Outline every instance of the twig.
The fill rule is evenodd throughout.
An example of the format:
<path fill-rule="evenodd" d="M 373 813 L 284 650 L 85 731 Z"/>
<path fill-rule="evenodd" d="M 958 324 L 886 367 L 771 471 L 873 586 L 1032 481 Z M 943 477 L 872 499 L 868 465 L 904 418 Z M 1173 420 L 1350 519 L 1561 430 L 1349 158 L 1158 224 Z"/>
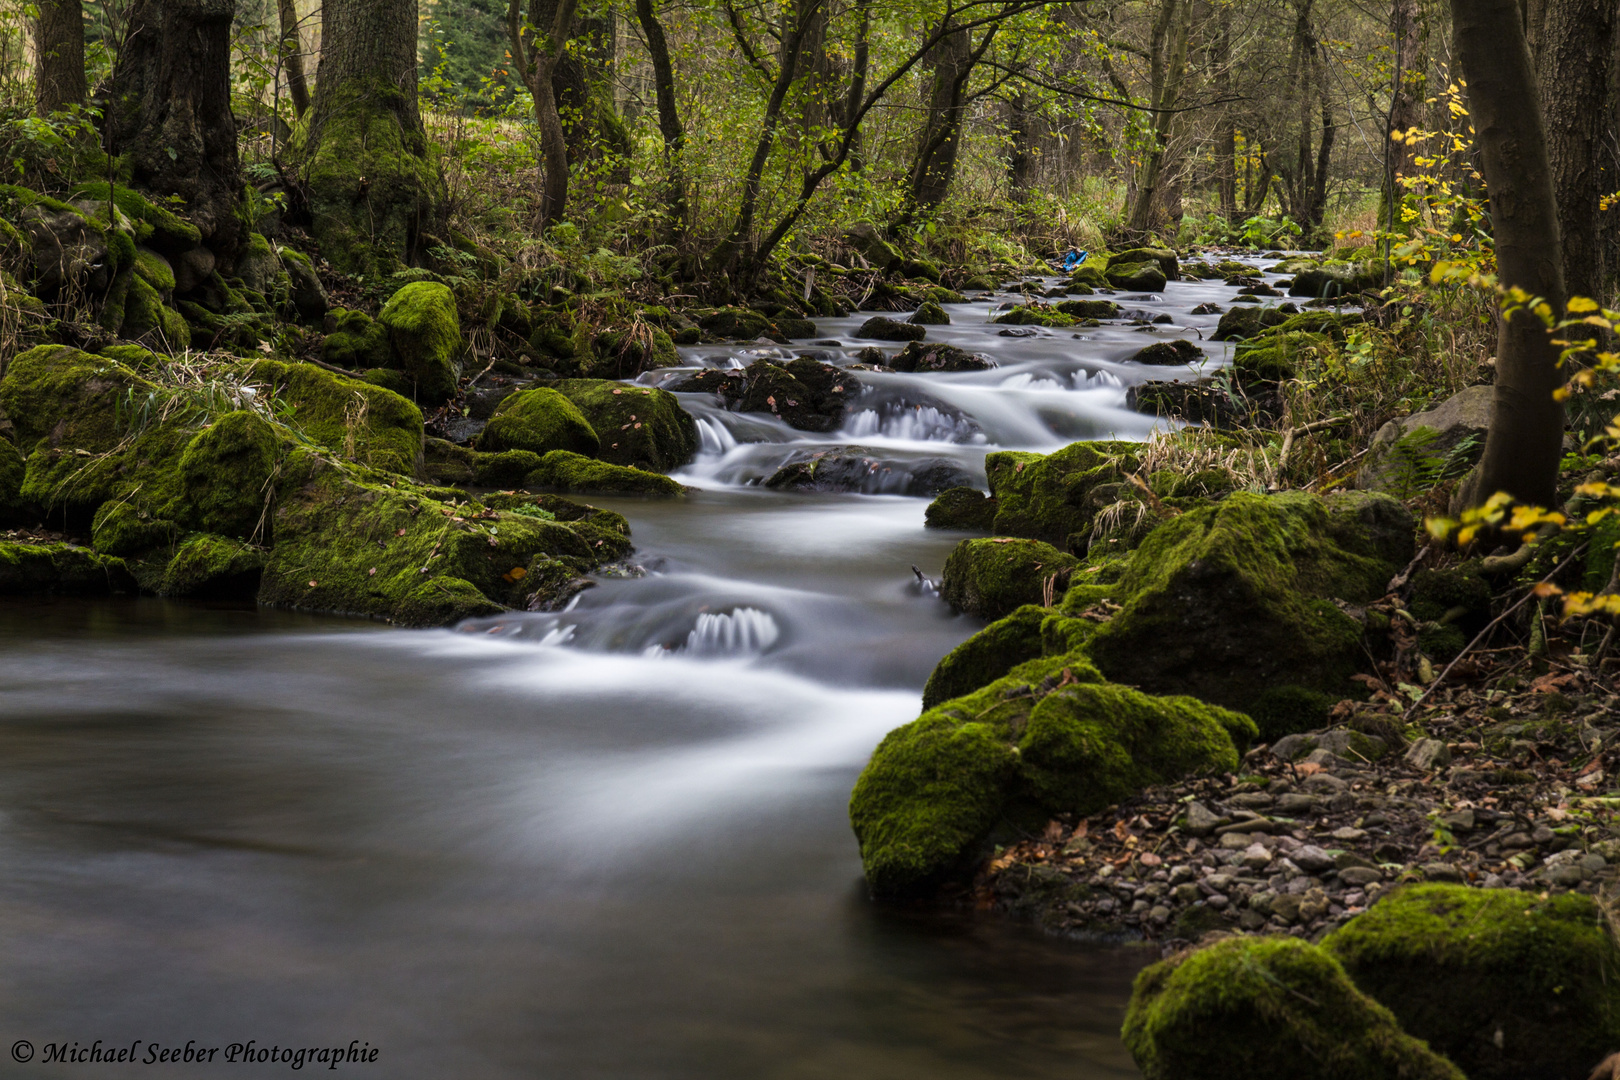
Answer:
<path fill-rule="evenodd" d="M 1346 415 L 1337 417 L 1314 421 L 1301 426 L 1288 429 L 1285 434 L 1279 455 L 1277 470 L 1279 474 L 1286 468 L 1287 461 L 1295 438 L 1309 433 L 1313 431 L 1325 428 L 1349 421 L 1352 417 Z"/>
<path fill-rule="evenodd" d="M 1495 618 L 1471 641 L 1446 666 L 1403 714 L 1403 722 L 1410 720 L 1417 710 L 1429 696 L 1445 679 L 1457 664 L 1497 626 L 1521 607 L 1536 594 L 1533 586 L 1528 592 L 1500 615 Z M 1537 584 L 1544 584 L 1550 581 L 1576 558 L 1584 552 L 1588 544 L 1584 542 Z"/>

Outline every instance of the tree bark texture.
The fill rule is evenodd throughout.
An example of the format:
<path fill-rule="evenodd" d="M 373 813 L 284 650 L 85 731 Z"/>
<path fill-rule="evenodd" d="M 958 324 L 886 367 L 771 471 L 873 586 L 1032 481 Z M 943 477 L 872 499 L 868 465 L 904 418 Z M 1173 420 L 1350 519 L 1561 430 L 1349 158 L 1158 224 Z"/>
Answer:
<path fill-rule="evenodd" d="M 1544 299 L 1560 315 L 1566 301 L 1558 218 L 1534 72 L 1516 0 L 1451 0 L 1455 53 L 1464 76 L 1486 182 L 1501 283 Z M 1552 396 L 1562 381 L 1557 367 L 1558 352 L 1539 317 L 1522 309 L 1500 323 L 1498 343 L 1494 417 L 1479 467 L 1459 496 L 1464 505 L 1478 505 L 1503 490 L 1522 502 L 1553 506 L 1564 427 L 1564 407 Z"/>
<path fill-rule="evenodd" d="M 314 233 L 326 258 L 339 269 L 357 273 L 388 271 L 419 261 L 425 239 L 439 223 L 443 201 L 442 182 L 430 158 L 417 98 L 417 5 L 415 0 L 325 0 L 322 9 L 322 46 L 305 155 L 305 179 Z"/>
<path fill-rule="evenodd" d="M 1193 10 L 1191 0 L 1163 0 L 1154 26 L 1150 60 L 1150 103 L 1153 109 L 1149 136 L 1150 144 L 1137 175 L 1128 222 L 1130 230 L 1145 232 L 1153 227 L 1171 131 L 1186 74 L 1190 26 Z"/>
<path fill-rule="evenodd" d="M 1008 184 L 1013 202 L 1023 203 L 1034 184 L 1036 173 L 1037 136 L 1035 129 L 1037 122 L 1036 114 L 1030 109 L 1027 93 L 1019 93 L 1008 102 L 1008 114 L 1011 146 L 1008 167 Z"/>
<path fill-rule="evenodd" d="M 310 96 L 304 68 L 302 42 L 295 0 L 278 0 L 281 58 L 289 93 L 297 117 L 302 118 L 310 108 Z"/>
<path fill-rule="evenodd" d="M 84 56 L 85 49 L 83 17 L 80 0 L 37 0 L 38 16 L 34 26 L 35 72 L 35 114 L 42 117 L 73 107 L 86 104 L 87 90 Z"/>
<path fill-rule="evenodd" d="M 935 46 L 930 57 L 931 75 L 923 129 L 920 133 L 908 183 L 907 217 L 933 211 L 944 202 L 955 174 L 965 113 L 964 100 L 973 65 L 973 51 L 970 31 L 959 30 L 945 34 Z"/>
<path fill-rule="evenodd" d="M 1393 0 L 1390 27 L 1395 49 L 1395 69 L 1391 91 L 1388 139 L 1389 164 L 1386 172 L 1384 196 L 1386 221 L 1398 224 L 1398 212 L 1393 209 L 1400 204 L 1406 190 L 1399 182 L 1399 178 L 1414 176 L 1418 171 L 1415 163 L 1418 147 L 1393 137 L 1395 133 L 1402 133 L 1421 127 L 1426 87 L 1428 27 L 1419 0 Z"/>
<path fill-rule="evenodd" d="M 545 170 L 541 206 L 541 227 L 548 227 L 564 219 L 571 180 L 571 150 L 556 88 L 555 71 L 573 29 L 576 7 L 574 0 L 547 5 L 544 12 L 549 21 L 544 23 L 536 21 L 543 13 L 539 2 L 531 4 L 528 28 L 520 24 L 520 0 L 510 0 L 508 12 L 508 31 L 511 54 L 530 93 L 537 125 L 540 131 L 542 156 Z"/>
<path fill-rule="evenodd" d="M 1610 65 L 1614 54 L 1617 17 L 1616 0 L 1547 0 L 1537 60 L 1538 79 L 1563 251 L 1564 280 L 1569 294 L 1599 298 L 1605 278 L 1599 235 L 1599 200 L 1607 193 L 1601 159 L 1603 134 L 1612 129 L 1614 117 L 1604 115 L 1610 89 Z"/>
<path fill-rule="evenodd" d="M 530 0 L 529 17 L 532 26 L 542 31 L 565 22 L 564 39 L 555 49 L 550 64 L 552 91 L 565 134 L 570 165 L 577 166 L 609 156 L 629 157 L 632 142 L 614 103 L 611 75 L 615 44 L 611 17 L 581 17 L 576 0 Z M 566 8 L 568 17 L 559 24 L 558 13 Z"/>
<path fill-rule="evenodd" d="M 238 159 L 236 127 L 230 105 L 230 36 L 235 0 L 137 0 L 128 11 L 128 30 L 113 74 L 108 111 L 111 152 L 128 155 L 134 184 L 160 195 L 179 195 L 184 201 L 187 215 L 199 229 L 204 242 L 228 268 L 248 232 L 238 214 L 244 187 Z"/>

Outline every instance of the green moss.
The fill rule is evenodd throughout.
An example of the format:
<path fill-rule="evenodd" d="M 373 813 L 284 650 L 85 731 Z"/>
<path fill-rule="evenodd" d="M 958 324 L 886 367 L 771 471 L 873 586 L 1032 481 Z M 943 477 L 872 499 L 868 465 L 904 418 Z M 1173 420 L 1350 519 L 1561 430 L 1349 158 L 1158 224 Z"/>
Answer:
<path fill-rule="evenodd" d="M 1267 333 L 1237 347 L 1234 356 L 1232 370 L 1241 384 L 1248 386 L 1285 381 L 1296 377 L 1302 364 L 1328 347 L 1328 338 L 1312 333 L 1294 333 L 1283 335 Z"/>
<path fill-rule="evenodd" d="M 1094 262 L 1088 261 L 1073 272 L 1069 280 L 1071 285 L 1085 286 L 1091 288 L 1109 288 L 1110 284 L 1102 267 Z"/>
<path fill-rule="evenodd" d="M 1264 328 L 1279 325 L 1289 317 L 1274 307 L 1250 307 L 1238 306 L 1230 309 L 1221 316 L 1212 340 L 1217 341 L 1241 340 L 1256 337 Z"/>
<path fill-rule="evenodd" d="M 1341 962 L 1359 987 L 1391 1009 L 1406 1030 L 1455 1060 L 1473 1080 L 1502 1080 L 1526 1076 L 1581 1076 L 1620 1044 L 1620 953 L 1593 898 L 1573 893 L 1549 898 L 1522 892 L 1426 884 L 1406 887 L 1388 896 L 1323 941 L 1324 948 Z"/>
<path fill-rule="evenodd" d="M 1075 319 L 1113 319 L 1119 316 L 1119 307 L 1115 302 L 1104 300 L 1068 300 L 1056 304 L 1056 310 Z"/>
<path fill-rule="evenodd" d="M 1186 700 L 1155 699 L 1121 687 L 1106 686 L 1097 670 L 1078 653 L 1030 660 L 985 687 L 927 710 L 917 721 L 891 732 L 875 751 L 852 794 L 851 814 L 869 884 L 881 896 L 924 892 L 971 868 L 1006 815 L 1092 812 L 1135 784 L 1165 782 L 1191 771 L 1236 767 L 1237 755 L 1230 731 L 1247 740 L 1254 731 L 1247 718 Z"/>
<path fill-rule="evenodd" d="M 1234 938 L 1149 966 L 1137 978 L 1123 1029 L 1124 1042 L 1147 1080 L 1302 1080 L 1465 1080 L 1458 1068 L 1403 1031 L 1389 1011 L 1357 989 L 1337 962 L 1320 948 L 1296 939 Z"/>
<path fill-rule="evenodd" d="M 273 478 L 280 449 L 276 433 L 267 422 L 252 412 L 238 411 L 225 414 L 193 438 L 180 457 L 179 467 L 183 496 L 189 504 L 189 519 L 205 531 L 236 536 L 263 536 L 269 523 Z"/>
<path fill-rule="evenodd" d="M 660 474 L 595 460 L 564 450 L 554 450 L 544 455 L 540 466 L 525 478 L 524 485 L 565 492 L 638 495 L 668 497 L 680 496 L 686 491 L 679 483 Z"/>
<path fill-rule="evenodd" d="M 454 296 L 446 286 L 434 282 L 422 281 L 406 285 L 392 296 L 379 313 L 377 321 L 387 329 L 389 340 L 407 376 L 413 382 L 418 400 L 435 403 L 445 400 L 455 393 L 460 371 L 459 359 L 462 349 L 460 326 Z"/>
<path fill-rule="evenodd" d="M 611 525 L 623 526 L 616 514 L 605 525 L 594 519 L 590 508 L 567 504 L 578 521 L 546 521 L 472 504 L 453 507 L 404 482 L 385 486 L 363 480 L 356 470 L 332 464 L 298 451 L 284 464 L 275 517 L 275 541 L 259 592 L 260 602 L 307 609 L 373 615 L 407 625 L 431 625 L 472 613 L 469 602 L 481 612 L 521 599 L 522 570 L 538 555 L 563 560 L 581 574 L 614 557 L 619 544 L 628 549 L 628 536 L 616 533 L 618 544 L 599 543 Z M 465 589 L 447 579 L 468 583 L 483 599 L 475 602 Z"/>
<path fill-rule="evenodd" d="M 11 442 L 0 439 L 0 527 L 21 524 L 36 517 L 35 510 L 22 495 L 22 489 L 26 475 L 26 462 L 21 452 Z"/>
<path fill-rule="evenodd" d="M 1247 705 L 1247 712 L 1256 723 L 1262 738 L 1269 742 L 1288 734 L 1307 731 L 1326 726 L 1332 709 L 1339 699 L 1338 695 L 1312 690 L 1302 686 L 1285 684 L 1268 687 L 1262 691 Z"/>
<path fill-rule="evenodd" d="M 986 627 L 947 654 L 934 669 L 924 689 L 922 699 L 925 710 L 951 699 L 963 696 L 1003 677 L 1015 666 L 1043 655 L 1041 627 L 1050 610 L 1036 605 L 1024 605 Z"/>
<path fill-rule="evenodd" d="M 251 599 L 257 591 L 267 555 L 263 549 L 235 540 L 211 534 L 196 534 L 180 546 L 165 569 L 159 591 L 165 596 L 219 599 Z"/>
<path fill-rule="evenodd" d="M 388 330 L 361 311 L 339 308 L 330 310 L 328 317 L 335 329 L 322 339 L 322 359 L 329 363 L 346 368 L 361 369 L 376 367 L 392 367 L 398 363 L 389 341 Z"/>
<path fill-rule="evenodd" d="M 49 594 L 92 595 L 135 591 L 135 582 L 122 559 L 98 554 L 92 550 L 65 543 L 43 544 L 0 542 L 0 595 L 12 596 Z"/>
<path fill-rule="evenodd" d="M 1145 261 L 1122 263 L 1115 263 L 1111 261 L 1105 272 L 1108 283 L 1117 289 L 1146 292 L 1160 292 L 1166 287 L 1167 276 L 1156 261 Z"/>
<path fill-rule="evenodd" d="M 92 526 L 93 546 L 102 554 L 126 557 L 173 544 L 183 530 L 173 521 L 153 517 L 126 501 L 110 501 L 103 504 L 94 516 Z"/>
<path fill-rule="evenodd" d="M 1072 553 L 1083 553 L 1088 546 L 1092 524 L 1098 512 L 1115 500 L 1099 490 L 1123 482 L 1123 472 L 1135 472 L 1140 443 L 1100 442 L 1078 442 L 1047 456 L 1013 451 L 993 453 L 986 457 L 986 472 L 997 505 L 993 528 L 997 534 L 1035 538 Z"/>
<path fill-rule="evenodd" d="M 1088 651 L 1110 678 L 1158 693 L 1184 693 L 1246 712 L 1272 687 L 1288 685 L 1342 697 L 1356 690 L 1350 679 L 1363 662 L 1361 625 L 1334 605 L 1334 599 L 1360 603 L 1381 596 L 1385 585 L 1410 555 L 1413 520 L 1394 499 L 1360 493 L 1346 499 L 1323 499 L 1299 492 L 1267 496 L 1238 492 L 1211 506 L 1183 513 L 1152 532 L 1136 552 L 1118 587 L 1125 606 L 1094 637 Z"/>
<path fill-rule="evenodd" d="M 127 185 L 116 185 L 112 191 L 112 202 L 121 213 L 143 225 L 137 232 L 137 239 L 172 254 L 198 246 L 202 239 L 200 230 L 174 213 L 154 203 Z M 104 209 L 109 197 L 109 186 L 104 180 L 80 185 L 74 189 L 74 197 L 101 204 Z"/>
<path fill-rule="evenodd" d="M 1043 808 L 1088 815 L 1130 797 L 1143 788 L 1195 773 L 1234 771 L 1241 755 L 1257 733 L 1249 717 L 1187 697 L 1153 697 L 1123 686 L 1080 681 L 1047 694 L 1032 711 L 1018 745 L 1024 785 Z"/>
<path fill-rule="evenodd" d="M 975 488 L 957 487 L 942 491 L 925 510 L 925 526 L 929 528 L 989 532 L 992 528 L 997 506 L 996 501 Z"/>
<path fill-rule="evenodd" d="M 954 549 L 945 566 L 941 591 L 943 597 L 957 609 L 986 619 L 1000 619 L 1024 604 L 1042 604 L 1049 592 L 1053 598 L 1063 595 L 1070 574 L 1077 564 L 1075 558 L 1040 541 L 1015 538 L 965 539 Z"/>
<path fill-rule="evenodd" d="M 951 321 L 948 315 L 939 304 L 931 300 L 921 304 L 908 320 L 911 323 L 921 325 L 949 325 Z"/>
<path fill-rule="evenodd" d="M 143 277 L 133 273 L 128 279 L 127 291 L 124 295 L 120 335 L 126 338 L 152 342 L 170 351 L 187 349 L 191 343 L 191 330 L 183 317 L 176 311 L 164 304 L 157 290 Z"/>
<path fill-rule="evenodd" d="M 403 103 L 401 88 L 387 82 L 350 78 L 327 105 L 314 154 L 306 154 L 306 181 L 313 233 L 325 258 L 339 271 L 370 276 L 389 273 L 405 264 L 413 253 L 423 224 L 436 220 L 444 189 L 422 134 L 403 129 L 397 109 L 415 108 L 415 102 Z"/>
<path fill-rule="evenodd" d="M 346 378 L 311 364 L 263 360 L 248 365 L 247 374 L 253 381 L 268 384 L 272 396 L 293 406 L 291 424 L 314 442 L 364 465 L 406 475 L 414 475 L 422 459 L 423 425 L 421 410 L 404 396 L 361 380 Z"/>
<path fill-rule="evenodd" d="M 166 362 L 163 356 L 139 345 L 125 343 L 119 344 L 103 345 L 97 350 L 99 354 L 116 361 L 133 371 L 140 372 L 154 371 Z"/>
<path fill-rule="evenodd" d="M 1428 568 L 1419 571 L 1413 576 L 1409 609 L 1419 620 L 1455 622 L 1460 619 L 1478 621 L 1489 617 L 1491 598 L 1490 587 L 1479 574 L 1479 562 L 1471 561 L 1460 566 L 1441 570 Z"/>
<path fill-rule="evenodd" d="M 172 268 L 162 256 L 148 248 L 142 247 L 136 250 L 133 271 L 160 293 L 169 293 L 176 287 L 176 281 Z"/>
<path fill-rule="evenodd" d="M 484 487 L 514 487 L 521 484 L 525 478 L 542 466 L 542 456 L 526 450 L 510 450 L 497 453 L 475 453 L 472 482 Z"/>
<path fill-rule="evenodd" d="M 573 403 L 602 441 L 596 455 L 605 461 L 649 471 L 668 472 L 686 463 L 699 447 L 695 421 L 669 392 L 606 380 L 560 380 L 553 388 Z"/>
<path fill-rule="evenodd" d="M 1074 325 L 1078 320 L 1074 316 L 1042 304 L 1017 305 L 1009 311 L 992 319 L 992 323 L 1014 325 L 1031 325 L 1047 327 L 1066 327 Z"/>
<path fill-rule="evenodd" d="M 556 449 L 591 455 L 596 454 L 601 446 L 596 432 L 579 408 L 566 396 L 554 389 L 540 387 L 512 394 L 502 401 L 478 440 L 478 449 L 487 452 L 520 449 L 543 455 Z"/>
<path fill-rule="evenodd" d="M 1179 274 L 1179 263 L 1175 251 L 1165 248 L 1140 247 L 1123 250 L 1110 255 L 1105 266 L 1110 269 L 1120 265 L 1147 263 L 1155 264 L 1166 278 L 1175 279 Z"/>
<path fill-rule="evenodd" d="M 754 340 L 762 337 L 783 338 L 767 316 L 747 308 L 729 307 L 716 310 L 699 319 L 699 327 L 715 337 L 733 340 Z"/>

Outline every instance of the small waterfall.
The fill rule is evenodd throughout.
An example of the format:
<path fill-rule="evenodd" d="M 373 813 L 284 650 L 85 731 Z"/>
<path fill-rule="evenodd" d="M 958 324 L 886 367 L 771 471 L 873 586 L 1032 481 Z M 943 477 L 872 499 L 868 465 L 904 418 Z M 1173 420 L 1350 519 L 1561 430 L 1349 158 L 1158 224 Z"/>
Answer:
<path fill-rule="evenodd" d="M 880 436 L 902 441 L 941 442 L 964 444 L 986 442 L 985 437 L 975 424 L 965 416 L 944 411 L 929 405 L 904 405 L 875 409 L 863 409 L 848 416 L 842 429 L 844 435 L 856 439 Z"/>
<path fill-rule="evenodd" d="M 721 455 L 733 449 L 739 445 L 738 441 L 729 429 L 723 424 L 704 417 L 698 417 L 696 423 L 700 444 L 698 453 L 702 455 Z"/>
<path fill-rule="evenodd" d="M 655 643 L 645 650 L 645 655 L 654 657 L 678 654 L 694 657 L 730 657 L 762 654 L 780 639 L 780 629 L 771 614 L 752 607 L 741 607 L 728 612 L 706 612 L 698 614 L 694 627 L 687 635 L 683 643 L 670 648 Z"/>

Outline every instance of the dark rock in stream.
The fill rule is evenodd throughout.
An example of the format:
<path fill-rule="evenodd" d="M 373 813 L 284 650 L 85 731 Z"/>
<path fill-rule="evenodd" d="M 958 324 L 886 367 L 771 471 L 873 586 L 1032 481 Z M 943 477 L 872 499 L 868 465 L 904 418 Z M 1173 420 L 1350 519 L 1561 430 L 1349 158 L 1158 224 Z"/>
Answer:
<path fill-rule="evenodd" d="M 911 323 L 904 323 L 881 316 L 874 316 L 865 321 L 855 333 L 855 337 L 887 341 L 921 341 L 927 334 L 924 326 Z"/>
<path fill-rule="evenodd" d="M 859 394 L 862 386 L 849 372 L 834 366 L 803 357 L 782 363 L 760 359 L 744 370 L 703 370 L 666 388 L 675 392 L 714 392 L 732 411 L 770 413 L 799 431 L 830 432 L 842 425 L 848 401 Z"/>
<path fill-rule="evenodd" d="M 840 446 L 795 452 L 764 484 L 767 488 L 811 492 L 859 492 L 874 494 L 934 495 L 947 489 L 970 485 L 974 479 L 961 466 L 945 458 L 930 458 L 912 462 L 888 461 L 875 457 L 861 447 Z"/>
<path fill-rule="evenodd" d="M 949 345 L 937 343 L 911 342 L 887 362 L 897 372 L 955 372 L 984 370 L 997 366 L 987 357 Z"/>
<path fill-rule="evenodd" d="M 1178 339 L 1167 342 L 1159 342 L 1145 347 L 1126 357 L 1126 362 L 1159 366 L 1176 366 L 1196 364 L 1204 359 L 1204 353 L 1193 343 L 1184 339 Z"/>

